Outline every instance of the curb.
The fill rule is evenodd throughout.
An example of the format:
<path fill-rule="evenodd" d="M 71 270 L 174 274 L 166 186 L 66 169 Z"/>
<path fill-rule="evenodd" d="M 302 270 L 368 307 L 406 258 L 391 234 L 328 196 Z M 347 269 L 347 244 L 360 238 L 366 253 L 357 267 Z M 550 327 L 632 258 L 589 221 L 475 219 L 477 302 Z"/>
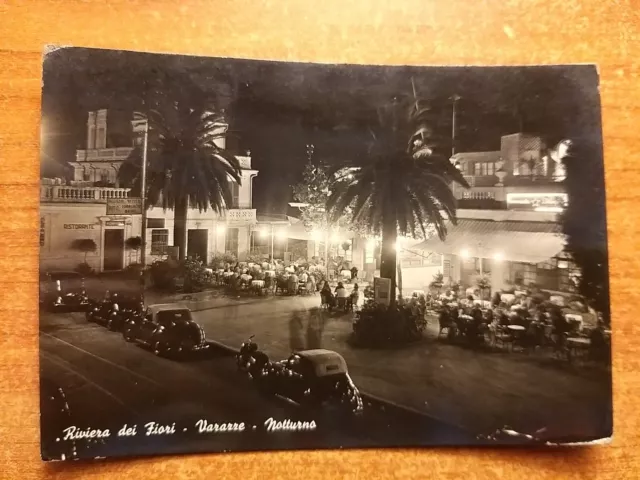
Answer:
<path fill-rule="evenodd" d="M 444 421 L 416 409 L 396 403 L 366 392 L 360 391 L 363 401 L 379 404 L 385 407 L 402 411 L 403 413 L 421 417 L 433 421 L 440 422 L 464 432 L 468 432 L 467 430 L 456 424 Z M 235 355 L 239 353 L 239 350 L 224 344 L 218 341 L 213 340 L 207 337 L 205 341 L 209 344 Z"/>

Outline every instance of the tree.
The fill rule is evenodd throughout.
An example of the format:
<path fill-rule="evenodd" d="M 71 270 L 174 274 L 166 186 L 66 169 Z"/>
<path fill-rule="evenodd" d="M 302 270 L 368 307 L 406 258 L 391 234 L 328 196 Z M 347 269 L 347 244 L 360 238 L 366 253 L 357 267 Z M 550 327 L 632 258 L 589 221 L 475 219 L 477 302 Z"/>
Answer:
<path fill-rule="evenodd" d="M 578 290 L 592 308 L 603 314 L 605 321 L 610 322 L 608 262 L 604 181 L 604 166 L 602 160 L 602 145 L 591 136 L 574 139 L 564 160 L 567 175 L 564 181 L 568 196 L 568 205 L 561 217 L 561 223 L 566 240 L 565 250 L 580 269 L 577 285 Z"/>
<path fill-rule="evenodd" d="M 366 225 L 370 233 L 382 236 L 382 245 L 380 273 L 381 277 L 391 279 L 392 303 L 395 303 L 397 256 L 397 235 L 426 236 L 428 224 L 433 225 L 440 239 L 444 240 L 446 233 L 446 218 L 456 225 L 456 200 L 449 186 L 452 181 L 469 188 L 462 175 L 447 158 L 434 152 L 433 147 L 439 143 L 435 133 L 430 124 L 432 113 L 428 105 L 413 99 L 404 102 L 395 100 L 378 109 L 377 122 L 369 127 L 370 139 L 355 160 L 339 169 L 338 175 L 331 185 L 331 193 L 326 205 L 331 218 L 338 218 L 347 207 L 352 207 L 352 223 Z"/>
<path fill-rule="evenodd" d="M 84 263 L 87 264 L 87 257 L 88 253 L 93 253 L 97 251 L 97 246 L 96 242 L 92 239 L 77 239 L 72 242 L 71 248 L 79 252 L 84 253 Z"/>
<path fill-rule="evenodd" d="M 142 239 L 139 235 L 135 237 L 129 237 L 125 242 L 125 246 L 128 250 L 135 251 L 136 253 L 136 262 L 138 262 L 140 249 L 142 248 Z"/>
<path fill-rule="evenodd" d="M 241 184 L 241 168 L 237 158 L 218 145 L 216 141 L 226 137 L 225 129 L 220 126 L 225 123 L 224 112 L 217 112 L 213 109 L 187 101 L 177 100 L 163 107 L 163 111 L 152 109 L 147 115 L 150 132 L 149 138 L 146 199 L 148 207 L 160 204 L 164 210 L 171 209 L 174 213 L 174 245 L 178 246 L 180 260 L 186 259 L 186 221 L 189 207 L 205 211 L 210 208 L 219 213 L 232 206 L 231 181 Z M 132 186 L 134 191 L 140 191 L 140 176 L 143 152 L 137 147 L 120 169 L 119 176 L 122 182 Z"/>

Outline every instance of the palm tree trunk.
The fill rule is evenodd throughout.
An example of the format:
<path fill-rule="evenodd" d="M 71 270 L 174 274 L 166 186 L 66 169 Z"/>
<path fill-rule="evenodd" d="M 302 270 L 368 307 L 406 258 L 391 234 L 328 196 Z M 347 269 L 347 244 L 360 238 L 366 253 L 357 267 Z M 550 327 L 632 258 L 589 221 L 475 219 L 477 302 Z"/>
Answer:
<path fill-rule="evenodd" d="M 396 280 L 397 258 L 396 246 L 397 236 L 397 229 L 395 215 L 386 215 L 384 221 L 382 235 L 380 274 L 381 278 L 387 278 L 391 280 L 390 305 L 395 305 L 396 301 Z"/>
<path fill-rule="evenodd" d="M 174 213 L 174 235 L 173 244 L 178 247 L 178 259 L 181 261 L 186 260 L 187 228 L 188 198 L 184 199 L 178 200 L 176 202 Z"/>

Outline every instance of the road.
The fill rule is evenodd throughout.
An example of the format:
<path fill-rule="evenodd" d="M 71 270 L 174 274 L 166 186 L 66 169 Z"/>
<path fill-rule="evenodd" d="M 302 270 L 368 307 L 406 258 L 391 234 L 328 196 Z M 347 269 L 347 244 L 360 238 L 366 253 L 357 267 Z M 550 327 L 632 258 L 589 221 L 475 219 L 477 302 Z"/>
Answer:
<path fill-rule="evenodd" d="M 136 455 L 249 450 L 397 446 L 433 444 L 473 443 L 473 439 L 458 430 L 430 419 L 383 407 L 375 403 L 365 403 L 365 415 L 357 421 L 339 423 L 328 415 L 311 418 L 309 413 L 280 399 L 262 396 L 249 381 L 237 372 L 233 356 L 228 351 L 212 347 L 204 354 L 192 359 L 180 362 L 157 357 L 144 348 L 124 341 L 121 335 L 94 324 L 88 324 L 81 313 L 50 314 L 44 312 L 41 316 L 40 335 L 41 376 L 44 380 L 61 387 L 66 394 L 75 425 L 80 429 L 110 429 L 110 436 L 82 451 L 80 456 L 103 457 L 123 455 Z M 270 417 L 276 420 L 315 421 L 318 428 L 310 432 L 267 432 L 264 425 Z M 244 423 L 247 429 L 243 432 L 199 433 L 195 425 L 201 419 L 211 423 Z M 148 422 L 175 427 L 175 434 L 147 435 L 144 427 Z M 118 437 L 117 433 L 125 424 L 129 427 L 137 425 L 136 436 Z M 207 312 L 196 312 L 196 317 L 203 317 Z"/>

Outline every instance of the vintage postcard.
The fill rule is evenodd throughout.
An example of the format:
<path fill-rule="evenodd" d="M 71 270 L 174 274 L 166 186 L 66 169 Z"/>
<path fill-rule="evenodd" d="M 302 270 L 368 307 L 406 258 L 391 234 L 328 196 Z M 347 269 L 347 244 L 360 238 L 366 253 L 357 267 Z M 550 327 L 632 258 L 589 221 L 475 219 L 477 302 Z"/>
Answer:
<path fill-rule="evenodd" d="M 594 65 L 481 67 L 327 65 L 199 57 L 60 47 L 45 53 L 41 137 L 40 239 L 40 349 L 42 458 L 52 460 L 255 450 L 463 445 L 549 445 L 604 442 L 612 436 L 611 336 L 603 156 L 598 73 Z"/>

